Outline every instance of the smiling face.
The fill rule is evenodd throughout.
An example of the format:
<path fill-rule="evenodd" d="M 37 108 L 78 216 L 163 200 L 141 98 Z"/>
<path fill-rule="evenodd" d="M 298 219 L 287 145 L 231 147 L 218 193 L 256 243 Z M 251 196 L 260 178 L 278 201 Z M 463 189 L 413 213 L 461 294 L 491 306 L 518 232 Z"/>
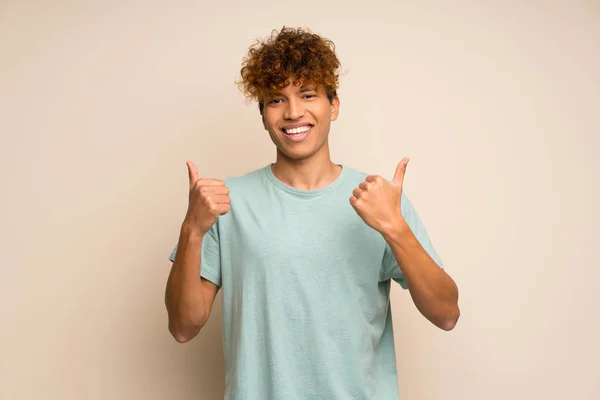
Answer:
<path fill-rule="evenodd" d="M 330 101 L 323 85 L 316 85 L 309 82 L 295 86 L 290 79 L 288 85 L 276 93 L 266 96 L 263 100 L 262 117 L 264 126 L 278 150 L 278 155 L 293 160 L 304 160 L 312 157 L 321 152 L 328 152 L 328 138 L 331 122 L 337 119 L 339 111 L 339 97 L 335 97 Z"/>

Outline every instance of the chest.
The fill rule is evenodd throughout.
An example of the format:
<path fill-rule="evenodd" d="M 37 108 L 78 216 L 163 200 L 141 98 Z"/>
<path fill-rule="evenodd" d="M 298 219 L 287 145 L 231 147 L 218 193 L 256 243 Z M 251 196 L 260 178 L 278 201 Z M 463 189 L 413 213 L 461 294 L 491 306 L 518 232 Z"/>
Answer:
<path fill-rule="evenodd" d="M 283 280 L 302 281 L 307 282 L 315 280 L 322 282 L 344 276 L 349 279 L 357 281 L 376 281 L 384 253 L 385 243 L 381 235 L 363 222 L 349 203 L 346 196 L 325 198 L 309 201 L 284 201 L 280 199 L 255 201 L 250 200 L 237 202 L 228 222 L 228 231 L 232 234 L 222 249 L 232 261 L 230 266 L 234 275 L 258 278 L 265 281 Z"/>

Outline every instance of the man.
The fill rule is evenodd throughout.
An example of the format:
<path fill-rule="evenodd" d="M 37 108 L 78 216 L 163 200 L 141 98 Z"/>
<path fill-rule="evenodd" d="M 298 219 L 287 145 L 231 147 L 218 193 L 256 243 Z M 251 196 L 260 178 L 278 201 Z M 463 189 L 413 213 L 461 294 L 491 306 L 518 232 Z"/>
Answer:
<path fill-rule="evenodd" d="M 263 125 L 277 148 L 276 162 L 242 176 L 224 180 L 201 178 L 193 163 L 187 162 L 190 188 L 189 206 L 181 228 L 178 244 L 170 256 L 173 263 L 165 292 L 170 332 L 179 343 L 193 339 L 207 321 L 218 289 L 223 288 L 223 337 L 226 366 L 226 399 L 329 399 L 398 399 L 397 376 L 389 295 L 392 280 L 409 291 L 419 311 L 440 329 L 452 330 L 459 316 L 457 287 L 442 265 L 413 206 L 401 191 L 408 160 L 403 158 L 391 181 L 331 162 L 328 138 L 330 123 L 338 118 L 340 103 L 337 93 L 339 64 L 333 43 L 307 30 L 286 28 L 251 47 L 242 67 L 240 84 L 247 96 L 258 101 Z"/>

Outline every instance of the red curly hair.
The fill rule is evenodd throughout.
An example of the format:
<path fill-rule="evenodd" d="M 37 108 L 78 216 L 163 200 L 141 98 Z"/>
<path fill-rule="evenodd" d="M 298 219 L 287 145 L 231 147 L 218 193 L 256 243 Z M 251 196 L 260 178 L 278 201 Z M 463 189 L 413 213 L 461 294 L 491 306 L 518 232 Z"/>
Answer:
<path fill-rule="evenodd" d="M 331 102 L 337 94 L 340 63 L 335 53 L 335 46 L 333 42 L 314 33 L 307 29 L 299 28 L 295 29 L 284 26 L 279 33 L 274 29 L 270 37 L 260 40 L 250 47 L 248 54 L 243 60 L 241 71 L 241 80 L 237 82 L 247 98 L 258 101 L 261 115 L 263 111 L 263 99 L 285 87 L 290 77 L 294 85 L 309 81 L 319 85 L 324 85 L 326 93 Z"/>

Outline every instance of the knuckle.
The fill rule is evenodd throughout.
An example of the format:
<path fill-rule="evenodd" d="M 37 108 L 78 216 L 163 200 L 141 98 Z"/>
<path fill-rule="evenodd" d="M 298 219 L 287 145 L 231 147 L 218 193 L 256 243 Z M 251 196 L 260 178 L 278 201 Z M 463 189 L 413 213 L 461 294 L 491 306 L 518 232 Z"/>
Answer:
<path fill-rule="evenodd" d="M 201 199 L 202 202 L 205 206 L 210 207 L 212 206 L 212 203 L 209 197 L 205 196 L 202 196 Z"/>

